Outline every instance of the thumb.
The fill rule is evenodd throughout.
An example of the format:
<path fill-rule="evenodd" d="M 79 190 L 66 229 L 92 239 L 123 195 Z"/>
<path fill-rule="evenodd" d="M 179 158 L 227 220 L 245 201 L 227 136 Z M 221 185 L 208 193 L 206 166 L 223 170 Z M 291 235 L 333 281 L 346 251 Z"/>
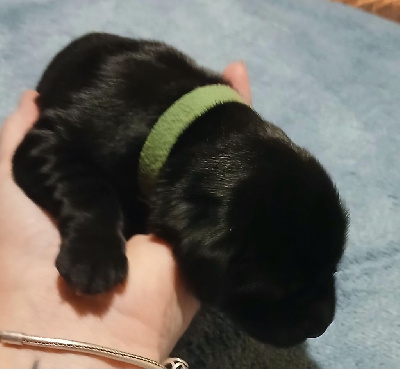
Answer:
<path fill-rule="evenodd" d="M 251 98 L 251 93 L 249 79 L 247 69 L 244 62 L 233 62 L 227 66 L 223 73 L 223 76 L 231 85 L 242 97 L 245 103 L 249 105 L 252 103 Z"/>
<path fill-rule="evenodd" d="M 16 111 L 5 121 L 0 133 L 0 163 L 1 167 L 11 170 L 11 166 L 13 154 L 27 132 L 32 126 L 38 118 L 39 114 L 38 108 L 35 103 L 38 93 L 32 90 L 27 90 L 22 96 Z"/>

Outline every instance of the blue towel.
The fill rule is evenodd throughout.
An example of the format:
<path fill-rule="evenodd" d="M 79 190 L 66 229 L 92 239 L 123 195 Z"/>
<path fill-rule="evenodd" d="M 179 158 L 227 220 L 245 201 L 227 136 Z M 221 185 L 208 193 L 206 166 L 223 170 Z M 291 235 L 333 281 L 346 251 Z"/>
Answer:
<path fill-rule="evenodd" d="M 33 87 L 52 56 L 73 38 L 89 31 L 105 31 L 133 37 L 151 38 L 163 40 L 185 51 L 202 64 L 221 71 L 228 62 L 238 59 L 245 60 L 249 69 L 253 92 L 255 109 L 264 117 L 282 127 L 295 142 L 304 146 L 317 156 L 332 175 L 351 212 L 351 225 L 347 250 L 338 274 L 338 306 L 336 320 L 322 337 L 311 340 L 305 345 L 289 350 L 276 350 L 248 339 L 216 313 L 205 310 L 195 321 L 176 349 L 195 368 L 392 368 L 400 366 L 400 133 L 400 25 L 342 5 L 321 0 L 193 0 L 189 1 L 141 0 L 54 1 L 46 0 L 0 0 L 0 117 L 1 121 L 13 110 L 22 91 Z"/>

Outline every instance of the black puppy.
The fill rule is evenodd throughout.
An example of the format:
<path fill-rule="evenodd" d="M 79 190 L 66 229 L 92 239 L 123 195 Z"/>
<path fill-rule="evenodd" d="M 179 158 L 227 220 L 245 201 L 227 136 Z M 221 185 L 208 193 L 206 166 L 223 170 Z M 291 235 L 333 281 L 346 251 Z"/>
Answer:
<path fill-rule="evenodd" d="M 185 55 L 160 42 L 134 40 L 106 34 L 90 34 L 73 42 L 56 56 L 38 84 L 40 117 L 18 148 L 14 157 L 14 176 L 17 183 L 32 200 L 49 212 L 56 221 L 63 241 L 55 266 L 68 283 L 86 293 L 100 293 L 125 280 L 128 267 L 124 251 L 125 239 L 136 233 L 151 232 L 171 244 L 183 275 L 197 297 L 203 302 L 219 307 L 257 339 L 277 345 L 291 345 L 322 334 L 333 320 L 335 307 L 334 274 L 345 244 L 347 220 L 337 192 L 329 176 L 315 158 L 292 142 L 278 127 L 261 119 L 251 108 L 239 103 L 226 103 L 210 110 L 199 118 L 179 137 L 159 175 L 156 186 L 150 197 L 142 201 L 137 178 L 139 154 L 151 129 L 161 114 L 179 98 L 197 87 L 212 84 L 227 84 L 221 76 L 199 67 Z"/>

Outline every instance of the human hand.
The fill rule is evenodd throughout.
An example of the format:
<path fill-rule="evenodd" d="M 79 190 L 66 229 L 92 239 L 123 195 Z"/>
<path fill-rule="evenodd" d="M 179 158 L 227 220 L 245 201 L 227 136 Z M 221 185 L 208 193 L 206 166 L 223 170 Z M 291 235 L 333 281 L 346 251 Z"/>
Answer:
<path fill-rule="evenodd" d="M 17 331 L 51 337 L 58 337 L 94 343 L 137 354 L 159 361 L 165 359 L 196 313 L 199 304 L 186 288 L 181 280 L 169 246 L 150 235 L 136 235 L 126 243 L 130 274 L 126 283 L 105 294 L 94 296 L 77 296 L 60 278 L 54 264 L 60 240 L 56 227 L 43 211 L 27 198 L 14 182 L 11 173 L 11 162 L 14 151 L 38 116 L 38 110 L 34 102 L 37 93 L 29 90 L 23 96 L 17 110 L 4 124 L 0 141 L 0 261 L 0 329 Z M 24 348 L 18 349 L 0 346 L 0 368 L 29 367 L 38 359 L 41 368 L 70 367 L 102 368 L 119 366 L 114 362 L 71 353 L 57 353 Z M 231 63 L 223 74 L 238 91 L 247 103 L 251 104 L 250 93 L 246 69 L 242 63 Z"/>
<path fill-rule="evenodd" d="M 35 91 L 28 91 L 23 95 L 19 108 L 4 124 L 1 139 L 0 164 L 0 277 L 0 329 L 18 331 L 45 336 L 67 338 L 94 343 L 134 353 L 157 360 L 165 359 L 190 322 L 198 307 L 198 303 L 185 288 L 181 281 L 169 246 L 151 236 L 138 235 L 127 242 L 127 254 L 130 264 L 130 275 L 125 285 L 105 294 L 97 296 L 78 296 L 70 290 L 59 276 L 54 264 L 60 240 L 56 227 L 41 209 L 31 202 L 15 184 L 11 174 L 11 162 L 13 153 L 26 132 L 39 116 L 34 100 L 37 95 Z M 14 349 L 2 347 L 0 351 L 0 367 L 30 367 L 37 357 L 40 361 L 40 368 L 51 367 L 104 367 L 115 366 L 114 362 L 94 359 L 80 355 L 51 354 L 30 349 L 16 354 Z"/>

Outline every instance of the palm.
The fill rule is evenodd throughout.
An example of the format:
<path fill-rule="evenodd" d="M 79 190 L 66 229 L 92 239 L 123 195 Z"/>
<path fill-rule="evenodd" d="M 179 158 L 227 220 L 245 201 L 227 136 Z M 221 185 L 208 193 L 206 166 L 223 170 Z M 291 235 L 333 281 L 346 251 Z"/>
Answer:
<path fill-rule="evenodd" d="M 54 276 L 55 272 L 53 263 L 48 264 L 48 260 L 53 258 L 57 251 L 57 247 L 59 240 L 59 236 L 55 227 L 47 216 L 34 204 L 29 200 L 15 184 L 10 175 L 2 171 L 0 174 L 0 222 L 1 226 L 0 239 L 0 263 L 2 272 L 0 275 L 0 286 L 6 286 L 9 280 L 13 280 L 25 288 L 36 287 L 40 285 L 39 283 L 35 284 L 38 278 L 42 282 Z M 36 271 L 40 270 L 40 276 Z M 9 274 L 13 274 L 11 279 Z"/>
<path fill-rule="evenodd" d="M 176 267 L 168 247 L 148 236 L 136 236 L 128 244 L 127 252 L 130 263 L 130 272 L 128 282 L 122 287 L 118 287 L 112 292 L 98 296 L 78 296 L 64 284 L 58 276 L 54 263 L 58 251 L 59 235 L 55 226 L 45 214 L 21 192 L 9 175 L 1 174 L 0 179 L 0 222 L 2 228 L 0 234 L 0 267 L 2 271 L 0 278 L 1 293 L 7 293 L 7 299 L 11 304 L 14 296 L 17 301 L 21 290 L 34 301 L 33 310 L 46 306 L 52 312 L 59 311 L 64 317 L 74 311 L 79 311 L 82 320 L 91 315 L 101 316 L 105 323 L 103 329 L 108 327 L 122 334 L 126 343 L 137 339 L 138 328 L 146 327 L 146 334 L 149 345 L 160 344 L 161 336 L 168 337 L 168 342 L 163 340 L 163 352 L 166 356 L 189 322 L 192 314 L 182 315 L 187 306 L 181 306 L 178 301 L 185 301 L 192 306 L 191 311 L 196 310 L 196 302 L 192 299 L 181 300 L 182 296 L 190 296 L 183 289 L 182 285 L 178 284 Z M 183 321 L 185 327 L 174 330 L 177 319 Z M 126 330 L 127 324 L 135 328 L 134 331 Z M 152 337 L 147 332 L 153 332 Z M 68 302 L 67 306 L 61 301 Z"/>

